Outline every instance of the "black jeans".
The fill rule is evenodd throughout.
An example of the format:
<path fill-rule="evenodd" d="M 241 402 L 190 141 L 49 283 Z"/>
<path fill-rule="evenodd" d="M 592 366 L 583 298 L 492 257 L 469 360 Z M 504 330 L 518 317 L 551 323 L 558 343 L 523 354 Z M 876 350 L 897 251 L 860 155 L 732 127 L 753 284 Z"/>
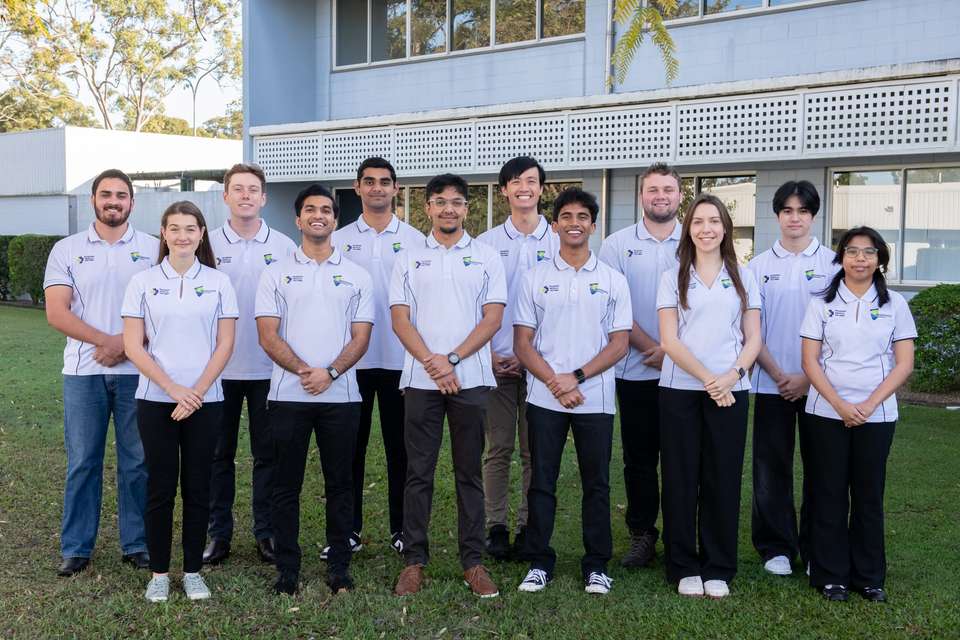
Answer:
<path fill-rule="evenodd" d="M 585 553 L 581 560 L 581 570 L 585 579 L 593 571 L 604 572 L 612 555 L 612 538 L 609 499 L 609 469 L 612 449 L 613 415 L 604 413 L 580 414 L 555 411 L 528 404 L 527 409 L 529 442 L 531 453 L 532 477 L 528 496 L 529 510 L 525 550 L 531 559 L 531 568 L 539 568 L 552 575 L 556 561 L 556 553 L 550 546 L 556 515 L 556 487 L 568 431 L 572 429 L 582 487 L 581 513 L 582 537 Z"/>
<path fill-rule="evenodd" d="M 212 459 L 222 412 L 222 402 L 206 403 L 183 421 L 174 421 L 170 416 L 176 404 L 137 400 L 137 420 L 145 455 L 148 475 L 145 520 L 147 542 L 151 571 L 165 574 L 169 569 L 171 553 L 174 504 L 179 480 L 183 509 L 182 526 L 183 572 L 199 572 L 202 566 L 202 557 L 209 514 L 209 495 Z"/>
<path fill-rule="evenodd" d="M 273 454 L 273 443 L 267 418 L 266 405 L 270 384 L 268 380 L 222 380 L 223 394 L 223 417 L 214 456 L 211 483 L 210 518 L 208 529 L 208 538 L 228 541 L 232 540 L 234 527 L 233 508 L 235 496 L 235 461 L 243 402 L 246 397 L 249 419 L 250 446 L 253 459 L 252 488 L 253 535 L 256 540 L 273 537 L 270 521 L 270 504 L 272 492 Z"/>
<path fill-rule="evenodd" d="M 690 576 L 701 576 L 703 580 L 733 580 L 737 570 L 738 527 L 741 493 L 742 472 L 747 426 L 749 397 L 747 391 L 734 392 L 735 404 L 722 409 L 703 391 L 661 388 L 661 465 L 663 477 L 663 507 L 665 566 L 668 580 L 675 582 Z"/>
<path fill-rule="evenodd" d="M 405 401 L 405 440 L 408 464 L 404 496 L 404 554 L 406 564 L 426 564 L 429 559 L 428 530 L 432 507 L 435 470 L 442 442 L 444 416 L 449 424 L 457 500 L 459 553 L 462 566 L 465 570 L 481 563 L 484 546 L 484 501 L 481 461 L 484 449 L 484 429 L 488 388 L 478 387 L 462 390 L 457 394 L 445 395 L 438 391 L 409 388 L 404 389 Z"/>
<path fill-rule="evenodd" d="M 883 587 L 886 572 L 883 499 L 885 487 L 886 463 L 895 432 L 895 422 L 869 423 L 853 428 L 846 428 L 841 421 L 808 414 L 804 429 L 808 434 L 809 449 L 808 457 L 811 529 L 810 552 L 811 571 L 810 584 L 818 588 L 828 584 L 840 584 L 857 589 L 867 587 Z"/>
<path fill-rule="evenodd" d="M 357 369 L 356 377 L 362 399 L 360 420 L 353 466 L 354 482 L 354 504 L 353 531 L 360 533 L 363 528 L 363 489 L 365 485 L 365 461 L 371 428 L 374 400 L 376 395 L 378 402 L 381 433 L 385 450 L 388 493 L 389 522 L 391 534 L 402 532 L 403 523 L 403 496 L 407 462 L 404 441 L 404 401 L 399 386 L 401 371 L 382 369 Z"/>
<path fill-rule="evenodd" d="M 656 539 L 659 533 L 656 523 L 660 508 L 659 478 L 658 471 L 660 451 L 659 398 L 659 380 L 631 381 L 617 378 L 616 385 L 620 414 L 620 424 L 624 466 L 624 478 L 627 502 L 625 521 L 631 531 L 652 533 Z"/>
<path fill-rule="evenodd" d="M 795 431 L 800 424 L 801 459 L 805 458 L 805 438 L 802 425 L 806 418 L 805 407 L 806 397 L 791 402 L 776 394 L 758 394 L 754 398 L 753 462 L 752 542 L 764 562 L 782 554 L 793 563 L 799 554 L 802 559 L 807 558 L 808 523 L 807 480 L 804 476 L 799 524 L 794 504 L 794 468 Z"/>
<path fill-rule="evenodd" d="M 302 553 L 299 545 L 300 499 L 311 436 L 315 434 L 324 481 L 325 499 L 326 539 L 330 549 L 328 557 L 328 574 L 342 575 L 347 572 L 351 555 L 348 539 L 351 532 L 353 509 L 352 463 L 360 412 L 360 403 L 322 403 L 269 401 L 268 415 L 274 440 L 274 484 L 272 518 L 277 569 L 282 574 L 299 575 Z"/>

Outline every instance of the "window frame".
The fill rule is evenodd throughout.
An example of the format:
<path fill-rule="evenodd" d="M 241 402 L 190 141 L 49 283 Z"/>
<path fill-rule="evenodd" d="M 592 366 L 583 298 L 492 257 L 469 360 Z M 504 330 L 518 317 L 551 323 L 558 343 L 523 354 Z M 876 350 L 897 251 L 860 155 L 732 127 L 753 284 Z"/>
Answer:
<path fill-rule="evenodd" d="M 771 5 L 769 0 L 761 0 L 762 4 L 758 7 L 739 9 L 710 14 L 705 13 L 705 4 L 710 0 L 698 0 L 698 14 L 694 16 L 664 19 L 664 24 L 670 27 L 676 27 L 752 16 L 783 12 L 835 4 L 844 4 L 863 0 L 798 0 L 792 3 L 781 5 Z"/>

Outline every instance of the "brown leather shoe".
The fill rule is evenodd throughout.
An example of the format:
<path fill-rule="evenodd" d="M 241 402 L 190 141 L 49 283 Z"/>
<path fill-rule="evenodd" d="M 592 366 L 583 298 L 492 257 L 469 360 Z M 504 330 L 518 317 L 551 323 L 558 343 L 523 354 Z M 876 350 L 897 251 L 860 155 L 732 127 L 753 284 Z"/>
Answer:
<path fill-rule="evenodd" d="M 398 577 L 394 592 L 395 595 L 400 596 L 411 595 L 416 593 L 421 589 L 424 577 L 422 564 L 412 564 L 405 567 L 401 572 Z"/>
<path fill-rule="evenodd" d="M 464 580 L 466 585 L 469 586 L 473 593 L 482 598 L 490 598 L 497 597 L 499 593 L 497 586 L 494 584 L 485 568 L 481 563 L 464 571 Z"/>

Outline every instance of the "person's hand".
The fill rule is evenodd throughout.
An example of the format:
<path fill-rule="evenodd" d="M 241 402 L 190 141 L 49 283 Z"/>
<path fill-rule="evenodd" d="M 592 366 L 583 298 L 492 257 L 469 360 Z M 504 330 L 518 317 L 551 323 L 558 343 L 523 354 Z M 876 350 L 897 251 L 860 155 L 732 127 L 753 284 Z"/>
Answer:
<path fill-rule="evenodd" d="M 523 372 L 522 367 L 518 359 L 514 356 L 502 357 L 494 353 L 492 356 L 492 362 L 495 375 L 503 377 L 521 377 Z"/>
<path fill-rule="evenodd" d="M 572 373 L 561 373 L 555 375 L 546 382 L 546 386 L 557 399 L 566 394 L 578 388 L 578 382 L 576 376 Z"/>
<path fill-rule="evenodd" d="M 561 395 L 557 399 L 564 408 L 571 409 L 581 405 L 585 402 L 585 398 L 579 389 L 580 388 L 576 388 L 571 391 Z"/>
<path fill-rule="evenodd" d="M 796 374 L 782 374 L 781 377 L 775 380 L 778 387 L 778 391 L 783 398 L 788 401 L 796 401 L 808 394 L 810 383 L 806 376 L 801 372 Z"/>
<path fill-rule="evenodd" d="M 641 352 L 644 357 L 643 364 L 650 367 L 660 370 L 662 365 L 665 354 L 664 350 L 658 345 L 657 345 Z"/>
<path fill-rule="evenodd" d="M 201 408 L 203 403 L 203 396 L 194 389 L 176 383 L 172 383 L 169 388 L 164 390 L 169 397 L 176 403 L 192 410 L 195 411 Z"/>
<path fill-rule="evenodd" d="M 867 421 L 877 409 L 877 404 L 868 400 L 863 401 L 854 405 L 863 419 L 863 423 L 866 423 Z"/>
<path fill-rule="evenodd" d="M 423 365 L 426 372 L 435 381 L 439 378 L 444 377 L 450 374 L 454 371 L 454 367 L 449 361 L 447 355 L 435 353 L 432 353 L 423 360 Z"/>
<path fill-rule="evenodd" d="M 108 336 L 101 344 L 96 346 L 93 356 L 94 361 L 105 367 L 112 367 L 127 359 L 124 351 L 122 334 Z"/>
<path fill-rule="evenodd" d="M 715 402 L 719 407 L 724 408 L 732 406 L 736 403 L 736 400 L 732 393 L 728 391 L 723 395 L 718 398 L 714 398 Z"/>
<path fill-rule="evenodd" d="M 441 393 L 445 395 L 453 395 L 458 393 L 461 389 L 459 381 L 456 376 L 455 372 L 451 370 L 448 374 L 433 379 Z"/>
<path fill-rule="evenodd" d="M 187 406 L 182 403 L 178 403 L 174 410 L 171 414 L 171 418 L 176 421 L 181 421 L 187 418 L 195 412 L 195 410 Z"/>
<path fill-rule="evenodd" d="M 729 394 L 740 378 L 736 371 L 731 370 L 704 383 L 705 390 L 707 391 L 711 398 L 718 402 L 727 395 Z"/>
<path fill-rule="evenodd" d="M 846 427 L 851 427 L 859 426 L 865 423 L 868 416 L 864 416 L 859 408 L 854 404 L 841 400 L 834 408 Z"/>
<path fill-rule="evenodd" d="M 328 389 L 333 381 L 328 371 L 323 367 L 314 367 L 302 370 L 298 372 L 303 389 L 312 395 L 318 395 Z"/>

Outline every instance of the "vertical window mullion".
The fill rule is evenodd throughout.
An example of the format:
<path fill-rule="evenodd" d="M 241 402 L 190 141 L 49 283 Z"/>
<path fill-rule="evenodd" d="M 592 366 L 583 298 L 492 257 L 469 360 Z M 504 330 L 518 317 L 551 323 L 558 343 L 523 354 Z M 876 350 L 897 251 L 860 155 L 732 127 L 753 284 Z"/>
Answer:
<path fill-rule="evenodd" d="M 404 196 L 403 194 L 404 204 L 404 222 L 409 224 L 410 214 L 410 208 L 409 204 L 410 200 L 410 187 L 403 187 Z"/>
<path fill-rule="evenodd" d="M 412 55 L 412 0 L 406 0 L 407 8 L 405 19 L 405 57 L 409 59 Z"/>
<path fill-rule="evenodd" d="M 493 228 L 494 208 L 494 204 L 493 200 L 494 196 L 492 184 L 487 184 L 487 230 Z"/>
<path fill-rule="evenodd" d="M 367 15 L 366 13 L 367 20 L 366 55 L 366 61 L 368 64 L 372 62 L 372 4 L 373 0 L 367 0 Z"/>
<path fill-rule="evenodd" d="M 535 39 L 538 40 L 542 39 L 543 36 L 542 13 L 543 4 L 544 0 L 537 0 L 535 9 L 536 21 Z"/>
<path fill-rule="evenodd" d="M 904 282 L 904 270 L 906 243 L 906 225 L 907 183 L 907 172 L 905 168 L 900 170 L 900 181 L 901 185 L 900 196 L 900 206 L 901 210 L 899 224 L 899 245 L 897 255 L 897 262 L 896 266 L 898 278 L 898 282 Z"/>
<path fill-rule="evenodd" d="M 489 40 L 491 44 L 490 46 L 494 46 L 497 44 L 496 39 L 496 0 L 490 0 L 490 13 Z"/>

